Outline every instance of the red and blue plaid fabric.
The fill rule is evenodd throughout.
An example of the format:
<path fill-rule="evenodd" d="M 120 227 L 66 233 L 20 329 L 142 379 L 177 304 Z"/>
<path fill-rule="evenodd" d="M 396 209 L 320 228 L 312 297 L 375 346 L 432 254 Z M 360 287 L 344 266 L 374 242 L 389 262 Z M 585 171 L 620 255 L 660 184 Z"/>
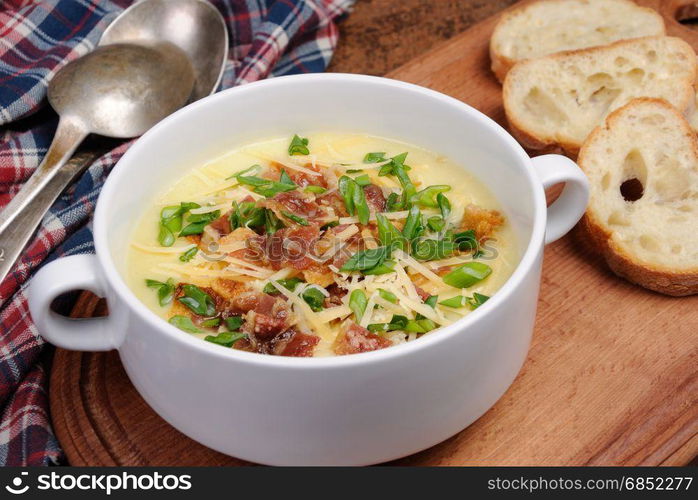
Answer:
<path fill-rule="evenodd" d="M 94 162 L 82 176 L 54 205 L 16 266 L 0 286 L 0 465 L 44 465 L 64 462 L 63 454 L 51 428 L 48 407 L 46 356 L 48 350 L 29 317 L 25 290 L 28 279 L 44 263 L 61 256 L 93 251 L 90 220 L 100 189 L 110 170 L 129 146 L 130 142 L 117 147 Z M 132 1 L 128 0 L 0 0 L 0 207 L 6 205 L 39 164 L 47 150 L 56 127 L 56 116 L 45 104 L 47 82 L 61 66 L 93 49 L 107 25 Z M 348 12 L 354 0 L 212 0 L 227 21 L 230 37 L 230 53 L 221 87 L 226 88 L 272 76 L 323 71 L 329 62 L 338 38 L 335 20 Z"/>

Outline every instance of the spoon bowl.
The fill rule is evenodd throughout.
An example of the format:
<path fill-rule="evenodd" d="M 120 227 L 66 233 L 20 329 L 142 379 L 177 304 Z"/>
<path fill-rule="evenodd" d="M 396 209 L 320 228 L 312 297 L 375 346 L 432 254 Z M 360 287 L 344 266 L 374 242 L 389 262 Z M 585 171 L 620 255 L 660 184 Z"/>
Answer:
<path fill-rule="evenodd" d="M 62 118 L 70 121 L 89 132 L 116 138 L 128 138 L 140 135 L 187 102 L 194 86 L 194 72 L 186 54 L 173 43 L 161 42 L 150 46 L 121 43 L 100 47 L 67 65 L 58 72 L 51 82 L 48 91 L 48 100 Z"/>
<path fill-rule="evenodd" d="M 225 22 L 220 13 L 206 0 L 144 0 L 133 5 L 127 9 L 105 30 L 100 41 L 101 46 L 117 43 L 144 43 L 156 41 L 167 41 L 177 46 L 186 53 L 193 65 L 196 80 L 192 94 L 191 101 L 210 95 L 218 88 L 222 77 L 228 49 L 228 35 Z"/>

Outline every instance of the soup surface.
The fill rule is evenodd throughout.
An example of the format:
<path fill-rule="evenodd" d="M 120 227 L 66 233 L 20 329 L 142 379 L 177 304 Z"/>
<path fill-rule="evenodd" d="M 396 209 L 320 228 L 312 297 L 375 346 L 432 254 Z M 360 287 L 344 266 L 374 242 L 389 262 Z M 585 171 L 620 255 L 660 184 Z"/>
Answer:
<path fill-rule="evenodd" d="M 135 227 L 127 259 L 127 279 L 132 290 L 150 309 L 186 333 L 227 348 L 284 356 L 330 356 L 372 351 L 437 333 L 439 328 L 459 320 L 486 301 L 507 281 L 518 261 L 514 234 L 488 190 L 456 163 L 440 155 L 404 143 L 368 135 L 323 133 L 299 137 L 274 139 L 247 145 L 190 171 L 155 199 Z"/>

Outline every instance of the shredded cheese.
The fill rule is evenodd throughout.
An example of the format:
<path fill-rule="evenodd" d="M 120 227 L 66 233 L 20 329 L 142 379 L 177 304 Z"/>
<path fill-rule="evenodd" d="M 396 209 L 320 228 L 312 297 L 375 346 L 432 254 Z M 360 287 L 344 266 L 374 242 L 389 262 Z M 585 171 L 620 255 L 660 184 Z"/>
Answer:
<path fill-rule="evenodd" d="M 262 153 L 256 152 L 250 152 L 250 154 L 262 160 L 266 161 L 270 163 L 277 163 L 285 167 L 302 172 L 309 175 L 314 176 L 321 176 L 322 174 L 313 170 L 306 168 L 296 164 L 291 161 L 287 161 L 272 157 L 270 157 Z"/>
<path fill-rule="evenodd" d="M 295 309 L 301 312 L 303 316 L 320 336 L 326 339 L 330 339 L 331 335 L 331 332 L 326 323 L 322 322 L 319 318 L 317 313 L 313 312 L 311 308 L 306 304 L 304 300 L 275 281 L 270 281 L 271 284 L 290 301 L 293 303 Z"/>
<path fill-rule="evenodd" d="M 443 287 L 445 284 L 441 277 L 440 277 L 424 265 L 420 263 L 410 256 L 405 253 L 401 251 L 396 251 L 394 254 L 397 258 L 403 262 L 411 268 L 416 272 L 422 275 L 440 287 Z"/>
<path fill-rule="evenodd" d="M 134 242 L 130 244 L 134 248 L 147 253 L 160 254 L 179 254 L 187 251 L 197 246 L 198 245 L 192 244 L 184 246 L 174 246 L 170 247 L 154 246 L 145 245 Z"/>
<path fill-rule="evenodd" d="M 367 303 L 366 308 L 361 319 L 360 324 L 361 327 L 366 328 L 371 322 L 372 317 L 374 312 L 376 294 L 372 294 L 369 299 Z"/>

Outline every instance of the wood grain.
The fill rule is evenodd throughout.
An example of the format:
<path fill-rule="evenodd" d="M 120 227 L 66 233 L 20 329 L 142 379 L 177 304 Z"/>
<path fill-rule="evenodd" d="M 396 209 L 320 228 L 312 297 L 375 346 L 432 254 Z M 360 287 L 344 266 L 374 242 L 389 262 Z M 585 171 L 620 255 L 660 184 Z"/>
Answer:
<path fill-rule="evenodd" d="M 489 412 L 463 432 L 430 449 L 396 462 L 405 465 L 677 465 L 689 463 L 698 451 L 698 297 L 668 298 L 632 285 L 612 275 L 575 232 L 547 248 L 535 334 L 527 362 L 511 388 Z M 126 377 L 116 353 L 80 353 L 57 350 L 51 381 L 51 408 L 56 432 L 72 465 L 236 465 L 242 463 L 202 447 L 171 428 L 145 404 Z M 388 76 L 428 86 L 468 102 L 498 120 L 503 119 L 499 86 L 489 71 L 487 41 L 496 20 L 489 19 L 393 72 Z M 85 294 L 73 314 L 83 316 L 99 315 L 102 302 Z M 698 47 L 698 35 L 673 21 L 668 29 Z M 681 2 L 646 0 L 672 19 Z M 356 17 L 362 4 L 374 7 L 383 2 L 360 2 Z M 380 16 L 375 12 L 364 12 L 365 17 Z"/>

